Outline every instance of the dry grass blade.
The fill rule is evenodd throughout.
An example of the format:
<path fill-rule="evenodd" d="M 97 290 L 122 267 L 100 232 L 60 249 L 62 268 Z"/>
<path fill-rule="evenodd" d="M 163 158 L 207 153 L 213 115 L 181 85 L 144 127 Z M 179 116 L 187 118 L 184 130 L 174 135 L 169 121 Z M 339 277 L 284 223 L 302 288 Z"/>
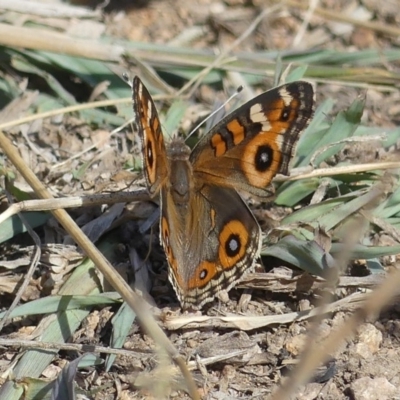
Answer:
<path fill-rule="evenodd" d="M 133 293 L 130 287 L 112 267 L 106 259 L 86 237 L 67 213 L 63 210 L 58 209 L 51 211 L 55 217 L 91 259 L 103 274 L 109 283 L 119 292 L 121 296 L 130 306 L 135 312 L 141 323 L 148 333 L 168 354 L 178 365 L 184 376 L 192 397 L 197 400 L 198 396 L 195 384 L 186 366 L 185 362 L 151 316 L 147 304 L 144 303 L 140 297 Z M 7 156 L 35 192 L 37 196 L 43 199 L 49 199 L 52 197 L 43 185 L 26 165 L 11 143 L 1 131 L 0 134 L 0 146 L 4 151 Z"/>
<path fill-rule="evenodd" d="M 320 7 L 316 7 L 312 10 L 316 14 L 327 19 L 351 24 L 351 25 L 358 26 L 370 29 L 378 32 L 396 37 L 400 36 L 400 28 L 392 25 L 386 24 L 382 24 L 378 22 L 371 22 L 361 21 L 351 17 L 347 16 L 346 14 L 324 9 Z M 296 8 L 300 8 L 308 11 L 309 7 L 308 3 L 290 0 L 285 0 L 285 3 L 290 6 Z"/>
<path fill-rule="evenodd" d="M 12 339 L 8 339 L 0 338 L 0 345 L 8 347 L 19 347 L 31 349 L 44 349 L 61 350 L 82 352 L 86 352 L 99 353 L 121 355 L 126 357 L 143 358 L 148 358 L 153 356 L 147 352 L 138 352 L 130 350 L 126 350 L 118 348 L 113 348 L 101 346 L 95 346 L 85 345 L 70 343 L 53 343 L 38 341 Z"/>
<path fill-rule="evenodd" d="M 0 0 L 0 7 L 4 10 L 14 11 L 18 13 L 22 13 L 47 17 L 59 17 L 88 18 L 99 17 L 99 11 L 92 11 L 88 9 L 67 4 L 56 4 L 58 5 L 49 4 L 34 0 L 27 2 L 23 0 L 17 0 L 10 2 L 7 0 Z"/>
<path fill-rule="evenodd" d="M 33 36 L 31 28 L 21 27 L 0 23 L 0 35 L 2 38 L 1 43 L 6 46 L 17 48 L 21 47 L 25 48 L 58 52 L 61 47 L 66 54 L 78 57 L 87 57 L 107 61 L 119 61 L 125 50 L 122 46 L 102 44 L 96 41 L 84 40 L 77 40 L 66 35 L 61 34 L 44 30 L 35 29 L 35 35 Z"/>
<path fill-rule="evenodd" d="M 316 308 L 311 310 L 289 313 L 281 315 L 261 316 L 223 316 L 219 317 L 197 316 L 192 315 L 176 317 L 168 317 L 164 323 L 164 327 L 169 330 L 209 328 L 240 329 L 240 330 L 249 331 L 272 325 L 292 323 L 296 321 L 303 321 L 321 315 L 321 312 L 326 313 L 345 309 L 348 310 L 353 310 L 365 301 L 366 295 L 361 293 L 355 293 L 321 308 Z"/>
<path fill-rule="evenodd" d="M 44 118 L 48 118 L 59 115 L 69 113 L 75 112 L 81 110 L 97 108 L 105 107 L 123 103 L 131 103 L 131 97 L 128 98 L 105 100 L 90 102 L 83 104 L 75 105 L 61 108 L 47 112 L 37 113 L 33 115 L 24 117 L 17 120 L 8 121 L 8 122 L 0 124 L 0 130 L 2 130 L 33 121 Z M 156 95 L 153 97 L 157 100 L 158 99 L 164 99 L 172 97 L 170 96 Z M 128 125 L 131 122 L 127 122 Z"/>
<path fill-rule="evenodd" d="M 302 359 L 297 368 L 294 369 L 290 379 L 281 387 L 277 389 L 276 393 L 272 396 L 271 400 L 282 400 L 290 398 L 298 387 L 309 379 L 314 371 L 320 363 L 326 362 L 331 354 L 342 344 L 345 339 L 348 339 L 355 334 L 357 327 L 368 318 L 374 318 L 381 312 L 383 308 L 389 304 L 399 292 L 400 282 L 400 270 L 396 270 L 389 274 L 386 280 L 373 292 L 366 296 L 364 305 L 356 310 L 342 325 L 325 340 L 320 344 L 315 346 L 312 352 L 308 352 L 306 358 Z"/>
<path fill-rule="evenodd" d="M 0 215 L 0 223 L 1 223 L 16 214 L 23 211 L 48 211 L 58 209 L 63 209 L 77 207 L 81 207 L 105 204 L 112 204 L 122 202 L 140 201 L 147 200 L 149 196 L 147 190 L 140 190 L 142 191 L 128 192 L 123 192 L 108 194 L 100 194 L 89 196 L 78 197 L 60 198 L 21 201 L 21 202 L 12 204 L 11 206 Z"/>
<path fill-rule="evenodd" d="M 325 168 L 319 168 L 309 172 L 301 172 L 297 173 L 296 169 L 292 169 L 292 174 L 289 176 L 280 176 L 275 178 L 275 181 L 278 182 L 295 181 L 308 178 L 319 177 L 324 177 L 345 174 L 349 174 L 356 173 L 379 170 L 385 170 L 396 169 L 400 168 L 400 161 L 389 161 L 387 162 L 382 162 L 353 165 L 340 166 Z"/>
<path fill-rule="evenodd" d="M 144 201 L 148 199 L 148 194 L 146 190 L 131 192 L 123 192 L 108 194 L 98 194 L 89 196 L 62 198 L 56 199 L 30 200 L 12 204 L 9 208 L 0 215 L 0 223 L 11 217 L 19 212 L 26 211 L 47 211 L 57 209 L 62 209 L 103 204 L 112 204 L 122 202 Z M 292 170 L 291 176 L 277 176 L 274 181 L 279 182 L 296 181 L 308 178 L 330 176 L 380 170 L 387 170 L 400 168 L 400 162 L 392 161 L 394 162 L 383 162 L 327 168 L 322 168 L 316 169 L 310 172 L 302 172 L 296 173 L 296 169 Z"/>
<path fill-rule="evenodd" d="M 269 14 L 274 12 L 280 8 L 279 3 L 277 6 L 270 8 L 264 9 L 261 13 L 252 23 L 240 37 L 236 40 L 222 52 L 218 56 L 213 62 L 206 67 L 197 75 L 189 81 L 181 88 L 178 94 L 182 94 L 189 88 L 193 85 L 189 94 L 191 97 L 200 84 L 202 79 L 212 70 L 222 64 L 224 59 L 235 48 L 252 33 L 260 22 Z"/>
<path fill-rule="evenodd" d="M 247 32 L 218 56 L 210 52 L 198 51 L 190 48 L 184 49 L 177 49 L 171 46 L 159 46 L 152 44 L 140 44 L 127 41 L 120 44 L 108 44 L 101 41 L 73 38 L 65 34 L 36 28 L 0 24 L 0 43 L 7 48 L 21 48 L 50 52 L 54 55 L 60 54 L 58 49 L 63 48 L 63 54 L 73 57 L 80 57 L 84 60 L 100 60 L 115 64 L 123 61 L 124 54 L 133 61 L 139 59 L 155 68 L 174 68 L 177 76 L 189 77 L 188 84 L 183 86 L 180 93 L 185 90 L 207 72 L 212 76 L 210 65 L 222 71 L 238 71 L 262 76 L 266 74 L 270 76 L 274 75 L 277 56 L 282 57 L 282 62 L 286 65 L 308 65 L 306 76 L 313 79 L 328 82 L 347 82 L 348 86 L 360 85 L 367 87 L 372 85 L 383 85 L 380 90 L 391 91 L 398 80 L 398 73 L 378 67 L 372 68 L 371 64 L 379 65 L 382 57 L 392 61 L 399 58 L 398 51 L 391 49 L 380 52 L 372 50 L 356 52 L 352 55 L 335 53 L 331 54 L 316 51 L 311 62 L 309 53 L 301 53 L 295 54 L 283 52 L 279 54 L 272 52 L 267 56 L 264 52 L 258 53 L 233 53 L 232 48 L 238 45 L 245 36 Z M 330 65 L 332 57 L 337 58 L 346 57 L 348 67 L 338 67 L 336 61 L 334 65 Z M 277 10 L 273 8 L 264 12 L 267 14 Z M 230 59 L 226 57 L 227 51 L 231 54 Z M 248 32 L 256 26 L 252 24 Z M 213 81 L 217 80 L 214 73 Z"/>
<path fill-rule="evenodd" d="M 304 35 L 312 17 L 319 2 L 319 0 L 312 0 L 309 7 L 308 8 L 302 24 L 295 38 L 294 38 L 292 47 L 295 48 L 301 41 Z"/>

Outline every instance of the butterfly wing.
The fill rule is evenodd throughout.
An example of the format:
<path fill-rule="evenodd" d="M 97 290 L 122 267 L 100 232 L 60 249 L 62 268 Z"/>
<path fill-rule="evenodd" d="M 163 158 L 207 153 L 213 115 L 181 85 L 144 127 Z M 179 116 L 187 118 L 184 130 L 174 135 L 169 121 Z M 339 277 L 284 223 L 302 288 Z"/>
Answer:
<path fill-rule="evenodd" d="M 243 276 L 247 272 L 252 270 L 256 258 L 259 254 L 261 242 L 261 234 L 260 229 L 253 215 L 241 198 L 234 189 L 217 187 L 210 185 L 202 185 L 191 192 L 191 197 L 183 217 L 178 205 L 173 201 L 169 192 L 163 188 L 161 192 L 162 211 L 160 229 L 161 240 L 169 263 L 169 278 L 176 292 L 181 303 L 184 307 L 193 306 L 200 307 L 213 299 L 218 291 L 231 289 Z"/>
<path fill-rule="evenodd" d="M 151 196 L 155 195 L 167 178 L 169 173 L 169 166 L 164 139 L 158 114 L 154 103 L 148 91 L 139 78 L 136 75 L 132 83 L 133 95 L 133 106 L 134 112 L 138 126 L 139 134 L 142 144 L 143 167 L 149 192 Z"/>
<path fill-rule="evenodd" d="M 265 195 L 268 185 L 276 173 L 287 173 L 290 160 L 300 133 L 307 125 L 313 114 L 313 90 L 311 85 L 305 82 L 297 82 L 282 86 L 262 94 L 229 115 L 216 125 L 199 143 L 191 154 L 177 140 L 166 150 L 159 120 L 153 101 L 138 77 L 133 80 L 133 102 L 143 148 L 143 158 L 145 174 L 150 194 L 155 195 L 161 188 L 161 213 L 160 234 L 169 265 L 169 277 L 183 306 L 195 305 L 199 307 L 211 300 L 220 289 L 229 290 L 248 271 L 252 269 L 261 245 L 260 229 L 253 215 L 235 190 L 242 189 L 260 195 Z"/>
<path fill-rule="evenodd" d="M 297 81 L 276 88 L 259 95 L 230 114 L 213 127 L 209 133 L 205 135 L 194 149 L 190 157 L 196 179 L 219 185 L 237 188 L 261 196 L 269 195 L 268 186 L 277 173 L 286 174 L 300 134 L 307 126 L 314 112 L 314 93 L 311 84 L 303 81 Z"/>

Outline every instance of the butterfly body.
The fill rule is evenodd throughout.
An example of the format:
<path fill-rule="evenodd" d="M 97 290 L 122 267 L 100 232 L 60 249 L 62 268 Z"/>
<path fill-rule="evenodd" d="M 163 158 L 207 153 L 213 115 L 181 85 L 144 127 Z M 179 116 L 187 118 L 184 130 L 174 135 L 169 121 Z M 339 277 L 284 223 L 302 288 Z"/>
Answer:
<path fill-rule="evenodd" d="M 133 92 L 134 108 L 142 141 L 144 170 L 149 193 L 153 195 L 160 194 L 161 219 L 160 224 L 160 238 L 168 260 L 170 280 L 182 305 L 200 307 L 212 299 L 219 290 L 230 290 L 247 272 L 252 270 L 261 248 L 261 231 L 255 218 L 236 190 L 243 190 L 262 197 L 270 196 L 271 190 L 268 186 L 277 172 L 287 174 L 290 160 L 300 133 L 308 123 L 313 113 L 313 90 L 311 85 L 305 82 L 297 82 L 263 93 L 229 115 L 214 126 L 191 151 L 181 138 L 174 138 L 169 145 L 165 145 L 157 113 L 150 95 L 138 77 L 133 80 Z"/>

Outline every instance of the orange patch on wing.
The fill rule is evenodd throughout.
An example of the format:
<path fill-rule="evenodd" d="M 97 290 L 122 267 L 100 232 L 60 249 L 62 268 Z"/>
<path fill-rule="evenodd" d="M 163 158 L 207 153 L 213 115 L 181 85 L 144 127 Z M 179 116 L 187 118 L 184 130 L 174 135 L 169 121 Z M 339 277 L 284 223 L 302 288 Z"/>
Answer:
<path fill-rule="evenodd" d="M 249 183 L 254 186 L 260 188 L 266 188 L 274 176 L 278 173 L 282 157 L 279 143 L 277 139 L 278 139 L 280 135 L 274 132 L 262 132 L 252 139 L 245 147 L 241 165 L 243 171 Z M 261 172 L 256 169 L 254 161 L 258 150 L 260 146 L 266 146 L 270 148 L 272 153 L 272 159 L 270 167 L 265 172 Z"/>
<path fill-rule="evenodd" d="M 157 132 L 158 129 L 160 124 L 159 123 L 159 122 L 158 118 L 153 118 L 152 125 L 153 132 Z"/>
<path fill-rule="evenodd" d="M 180 287 L 182 288 L 183 282 L 178 273 L 178 268 L 177 261 L 174 256 L 170 243 L 170 235 L 169 226 L 166 218 L 162 216 L 161 223 L 161 233 L 163 246 L 165 251 L 168 263 L 173 273 L 175 279 Z"/>
<path fill-rule="evenodd" d="M 221 156 L 226 153 L 227 149 L 227 145 L 222 136 L 220 133 L 216 133 L 212 136 L 211 141 L 211 145 L 215 152 L 215 156 Z"/>
<path fill-rule="evenodd" d="M 271 104 L 270 109 L 267 114 L 267 118 L 271 125 L 273 131 L 277 133 L 282 133 L 289 129 L 290 126 L 295 119 L 297 115 L 297 111 L 299 106 L 298 100 L 292 99 L 291 103 L 289 108 L 286 107 L 283 99 L 279 99 Z M 289 111 L 289 115 L 286 120 L 282 120 L 282 112 L 285 108 Z"/>
<path fill-rule="evenodd" d="M 245 130 L 242 124 L 236 119 L 235 119 L 231 121 L 226 125 L 227 130 L 231 133 L 233 140 L 233 144 L 237 145 L 243 141 L 245 137 Z"/>
<path fill-rule="evenodd" d="M 214 278 L 218 271 L 217 264 L 209 261 L 204 261 L 200 263 L 196 269 L 194 276 L 184 285 L 187 290 L 199 289 L 205 286 Z"/>
<path fill-rule="evenodd" d="M 239 261 L 244 257 L 246 251 L 246 247 L 249 239 L 249 235 L 248 231 L 244 225 L 240 221 L 236 220 L 232 220 L 224 226 L 219 236 L 219 260 L 223 268 L 231 268 Z M 230 245 L 229 240 L 237 240 L 238 249 L 237 253 L 232 256 L 228 255 L 225 247 Z"/>
<path fill-rule="evenodd" d="M 147 175 L 149 180 L 151 184 L 155 182 L 157 178 L 156 173 L 156 167 L 155 162 L 156 164 L 155 153 L 156 153 L 155 148 L 154 136 L 153 133 L 150 128 L 146 127 L 146 133 L 144 147 L 144 157 Z M 150 165 L 150 162 L 148 158 L 149 146 L 152 156 L 153 160 L 152 161 L 152 165 Z"/>
<path fill-rule="evenodd" d="M 161 134 L 157 136 L 157 141 L 159 152 L 162 152 L 165 145 L 164 144 L 164 136 Z M 156 154 L 154 154 L 155 159 L 156 158 Z M 153 133 L 154 135 L 154 130 Z"/>

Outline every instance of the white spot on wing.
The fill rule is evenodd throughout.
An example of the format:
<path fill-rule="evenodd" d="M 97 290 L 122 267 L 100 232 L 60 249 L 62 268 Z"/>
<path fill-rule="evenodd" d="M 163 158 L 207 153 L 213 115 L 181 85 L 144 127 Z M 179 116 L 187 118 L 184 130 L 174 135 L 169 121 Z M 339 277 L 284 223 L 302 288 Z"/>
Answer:
<path fill-rule="evenodd" d="M 285 133 L 285 129 L 284 129 L 279 133 L 282 135 L 278 135 L 275 139 L 275 144 L 277 144 L 279 149 L 282 149 L 283 147 L 284 141 L 285 143 L 285 138 L 283 134 Z"/>
<path fill-rule="evenodd" d="M 271 130 L 271 126 L 265 115 L 265 113 L 263 112 L 261 104 L 257 103 L 250 108 L 250 118 L 253 123 L 261 123 L 262 125 L 262 131 L 267 131 Z"/>
<path fill-rule="evenodd" d="M 280 94 L 285 105 L 286 106 L 288 107 L 293 99 L 293 96 L 287 91 L 285 87 L 281 88 L 280 87 L 279 94 Z"/>
<path fill-rule="evenodd" d="M 231 251 L 236 252 L 239 246 L 239 244 L 237 240 L 235 239 L 231 239 L 229 243 L 229 247 Z"/>
<path fill-rule="evenodd" d="M 152 117 L 152 104 L 150 100 L 149 99 L 147 106 L 148 114 L 148 116 L 149 122 Z"/>

